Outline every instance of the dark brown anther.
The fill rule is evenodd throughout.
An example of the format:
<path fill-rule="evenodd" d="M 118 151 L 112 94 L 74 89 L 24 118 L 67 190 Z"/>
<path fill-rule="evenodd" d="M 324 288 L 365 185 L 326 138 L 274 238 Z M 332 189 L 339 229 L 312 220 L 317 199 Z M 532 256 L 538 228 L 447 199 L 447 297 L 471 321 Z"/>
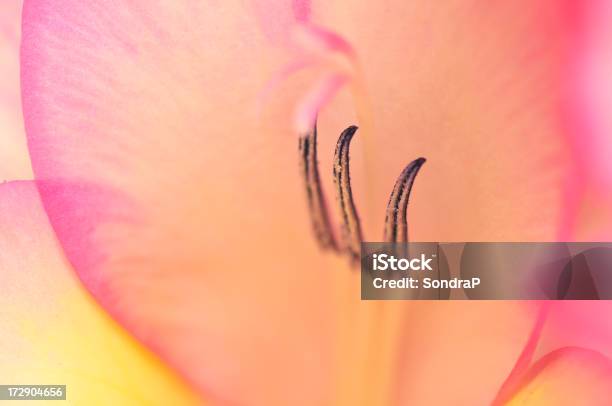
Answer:
<path fill-rule="evenodd" d="M 360 247 L 362 240 L 362 235 L 360 222 L 353 199 L 351 185 L 349 161 L 349 150 L 351 141 L 353 136 L 357 130 L 357 126 L 351 126 L 342 132 L 338 140 L 335 151 L 333 170 L 334 181 L 336 188 L 337 201 L 340 207 L 340 212 L 342 217 L 341 234 L 341 249 L 350 257 L 351 261 L 358 261 L 360 257 Z"/>
<path fill-rule="evenodd" d="M 317 129 L 315 125 L 310 133 L 300 136 L 299 143 L 300 161 L 311 219 L 316 239 L 323 249 L 330 249 L 337 250 L 337 244 L 334 238 L 330 222 L 326 203 L 324 195 L 322 191 L 319 174 L 317 154 Z"/>
<path fill-rule="evenodd" d="M 400 175 L 396 182 L 388 203 L 385 222 L 384 237 L 384 242 L 408 242 L 407 210 L 410 194 L 414 181 L 419 170 L 426 160 L 423 158 L 418 158 L 407 165 Z"/>

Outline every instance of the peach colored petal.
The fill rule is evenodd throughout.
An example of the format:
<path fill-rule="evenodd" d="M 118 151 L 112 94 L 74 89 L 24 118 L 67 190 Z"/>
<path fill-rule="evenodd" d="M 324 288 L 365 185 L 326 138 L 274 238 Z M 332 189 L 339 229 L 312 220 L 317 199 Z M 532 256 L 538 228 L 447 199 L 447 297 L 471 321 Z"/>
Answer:
<path fill-rule="evenodd" d="M 373 117 L 373 133 L 364 141 L 366 173 L 355 180 L 360 201 L 369 200 L 366 230 L 374 239 L 381 232 L 386 199 L 398 173 L 412 159 L 419 156 L 427 158 L 429 167 L 420 172 L 412 203 L 412 238 L 424 241 L 544 241 L 557 239 L 563 215 L 564 186 L 574 166 L 570 157 L 562 107 L 567 80 L 565 69 L 574 23 L 568 12 L 572 2 L 547 0 L 531 1 L 491 1 L 412 2 L 389 0 L 378 8 L 366 1 L 346 8 L 341 2 L 329 5 L 323 24 L 333 29 L 352 44 L 362 65 Z M 351 120 L 351 109 L 337 103 L 329 113 L 337 123 Z"/>
<path fill-rule="evenodd" d="M 0 2 L 0 135 L 0 180 L 31 179 L 32 175 L 27 149 L 21 109 L 19 82 L 19 53 L 21 10 L 22 0 L 11 0 Z"/>
<path fill-rule="evenodd" d="M 0 283 L 2 290 L 0 297 L 0 340 L 2 347 L 0 354 L 0 381 L 4 384 L 67 384 L 67 398 L 71 404 L 118 405 L 141 403 L 155 405 L 179 404 L 194 405 L 202 402 L 155 358 L 138 344 L 107 316 L 83 289 L 63 257 L 38 196 L 34 182 L 11 182 L 0 185 Z"/>

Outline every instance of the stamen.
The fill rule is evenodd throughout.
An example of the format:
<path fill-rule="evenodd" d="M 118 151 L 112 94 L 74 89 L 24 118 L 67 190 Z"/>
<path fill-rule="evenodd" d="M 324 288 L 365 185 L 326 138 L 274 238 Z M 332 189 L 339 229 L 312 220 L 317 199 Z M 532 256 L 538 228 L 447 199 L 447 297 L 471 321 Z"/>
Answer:
<path fill-rule="evenodd" d="M 340 237 L 340 243 L 335 237 L 332 229 L 325 199 L 320 180 L 317 153 L 317 128 L 315 122 L 311 131 L 299 137 L 300 161 L 311 219 L 316 239 L 322 248 L 344 253 L 348 256 L 353 264 L 358 263 L 360 258 L 361 244 L 363 238 L 360 221 L 353 198 L 351 185 L 349 155 L 351 141 L 358 128 L 354 126 L 350 126 L 341 133 L 336 146 L 334 158 L 333 171 L 337 200 L 342 218 Z M 387 242 L 408 242 L 407 210 L 410 195 L 415 178 L 421 167 L 425 162 L 425 158 L 418 158 L 405 167 L 395 184 L 389 200 L 386 212 L 384 235 L 383 240 Z"/>
<path fill-rule="evenodd" d="M 386 213 L 384 236 L 384 241 L 389 242 L 408 242 L 407 210 L 410 194 L 414 181 L 419 170 L 426 160 L 423 158 L 418 158 L 407 165 L 400 175 L 391 194 Z"/>
<path fill-rule="evenodd" d="M 351 126 L 342 132 L 338 140 L 335 151 L 333 171 L 334 181 L 336 188 L 336 194 L 342 216 L 341 236 L 342 240 L 342 250 L 346 252 L 352 261 L 358 261 L 360 257 L 360 247 L 362 240 L 362 235 L 360 222 L 353 199 L 351 186 L 349 160 L 349 149 L 352 138 L 358 128 L 355 126 Z"/>
<path fill-rule="evenodd" d="M 299 137 L 299 142 L 300 160 L 309 209 L 312 223 L 316 239 L 322 249 L 328 249 L 337 250 L 337 244 L 334 238 L 330 224 L 327 207 L 321 186 L 318 167 L 317 150 L 317 129 L 315 124 L 312 130 L 306 134 Z"/>

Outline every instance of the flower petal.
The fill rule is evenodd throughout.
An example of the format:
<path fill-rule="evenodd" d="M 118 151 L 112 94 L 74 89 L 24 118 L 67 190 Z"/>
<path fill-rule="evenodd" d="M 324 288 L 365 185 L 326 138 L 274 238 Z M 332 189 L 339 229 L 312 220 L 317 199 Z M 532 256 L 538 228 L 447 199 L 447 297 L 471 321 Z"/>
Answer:
<path fill-rule="evenodd" d="M 11 182 L 0 185 L 0 283 L 2 290 L 0 297 L 1 349 L 0 356 L 0 381 L 4 384 L 67 384 L 67 399 L 76 404 L 128 404 L 141 403 L 161 405 L 174 404 L 197 404 L 201 401 L 161 363 L 131 338 L 98 307 L 83 289 L 63 257 L 38 196 L 34 182 Z"/>

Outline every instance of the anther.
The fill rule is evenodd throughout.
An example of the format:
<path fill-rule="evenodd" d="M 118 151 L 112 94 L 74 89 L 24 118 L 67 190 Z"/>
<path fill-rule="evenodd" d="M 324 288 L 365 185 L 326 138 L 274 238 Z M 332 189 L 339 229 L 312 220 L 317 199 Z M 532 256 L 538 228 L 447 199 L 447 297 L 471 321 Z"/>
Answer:
<path fill-rule="evenodd" d="M 390 197 L 387 208 L 386 213 L 384 233 L 384 242 L 408 242 L 407 209 L 411 191 L 414 181 L 419 170 L 426 160 L 423 158 L 418 158 L 407 165 L 400 175 L 396 182 Z"/>
<path fill-rule="evenodd" d="M 337 142 L 334 158 L 333 173 L 337 200 L 342 218 L 341 233 L 341 248 L 349 257 L 353 261 L 358 261 L 360 257 L 360 247 L 362 239 L 362 235 L 360 222 L 353 199 L 351 185 L 349 161 L 349 150 L 351 141 L 353 136 L 357 130 L 357 126 L 351 126 L 342 132 Z"/>
<path fill-rule="evenodd" d="M 312 131 L 299 137 L 299 143 L 300 161 L 311 219 L 316 239 L 321 247 L 320 248 L 337 250 L 337 245 L 330 224 L 326 202 L 322 190 L 319 174 L 317 152 L 317 129 L 315 124 Z"/>

